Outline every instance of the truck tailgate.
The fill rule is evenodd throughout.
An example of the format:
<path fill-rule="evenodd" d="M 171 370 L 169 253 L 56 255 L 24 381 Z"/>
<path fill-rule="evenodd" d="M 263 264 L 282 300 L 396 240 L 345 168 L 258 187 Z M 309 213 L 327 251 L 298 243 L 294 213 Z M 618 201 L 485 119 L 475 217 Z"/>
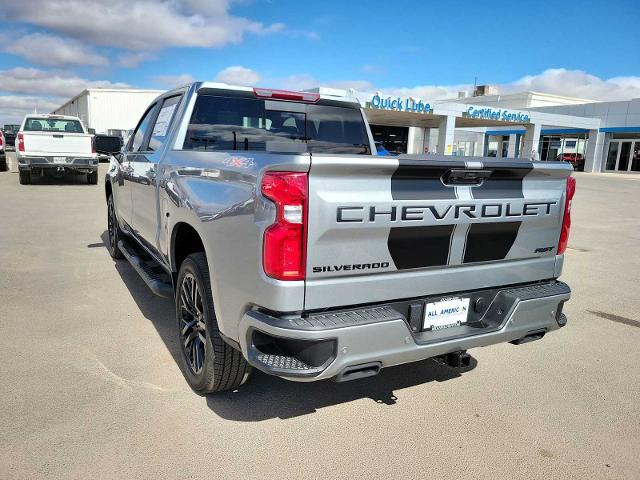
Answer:
<path fill-rule="evenodd" d="M 305 309 L 309 310 L 439 294 L 549 279 L 557 276 L 556 255 L 563 215 L 566 180 L 571 171 L 570 165 L 558 162 L 504 161 L 489 158 L 469 157 L 462 159 L 434 155 L 390 157 L 341 157 L 313 155 L 309 178 L 309 204 Z"/>
<path fill-rule="evenodd" d="M 23 135 L 26 155 L 41 155 L 82 156 L 91 156 L 92 149 L 91 140 L 92 136 L 88 134 L 76 133 L 25 132 L 23 132 Z"/>

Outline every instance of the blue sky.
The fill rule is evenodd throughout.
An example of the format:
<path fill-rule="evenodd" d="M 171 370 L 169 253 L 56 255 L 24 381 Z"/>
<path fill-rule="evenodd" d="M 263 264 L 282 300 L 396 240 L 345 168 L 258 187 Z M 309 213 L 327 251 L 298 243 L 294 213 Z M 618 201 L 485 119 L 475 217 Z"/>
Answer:
<path fill-rule="evenodd" d="M 174 0 L 168 1 L 136 0 L 0 0 L 0 45 L 0 120 L 19 116 L 37 102 L 44 110 L 89 86 L 127 86 L 163 89 L 192 79 L 215 80 L 295 89 L 323 85 L 437 98 L 449 97 L 477 82 L 498 85 L 503 92 L 529 89 L 602 100 L 640 97 L 640 33 L 640 3 L 631 0 L 563 2 L 465 1 L 339 1 L 307 2 L 284 0 Z"/>

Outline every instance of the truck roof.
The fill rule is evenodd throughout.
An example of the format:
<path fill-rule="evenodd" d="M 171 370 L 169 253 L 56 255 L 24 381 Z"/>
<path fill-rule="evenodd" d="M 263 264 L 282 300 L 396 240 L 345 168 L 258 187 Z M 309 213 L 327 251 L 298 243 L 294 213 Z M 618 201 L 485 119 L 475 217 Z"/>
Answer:
<path fill-rule="evenodd" d="M 24 116 L 26 117 L 24 118 L 36 118 L 47 119 L 70 120 L 76 120 L 80 121 L 79 117 L 74 116 L 70 116 L 51 114 L 28 114 Z"/>
<path fill-rule="evenodd" d="M 332 95 L 325 93 L 320 93 L 305 91 L 291 91 L 259 87 L 253 87 L 227 84 L 220 82 L 212 82 L 207 81 L 203 82 L 194 82 L 172 90 L 171 92 L 185 89 L 192 88 L 197 92 L 203 89 L 225 90 L 231 92 L 247 92 L 254 93 L 257 91 L 268 91 L 306 95 L 316 95 L 323 100 L 329 100 L 333 102 L 342 102 L 346 104 L 360 106 L 359 100 L 355 97 Z M 168 94 L 166 93 L 161 96 L 165 96 Z"/>

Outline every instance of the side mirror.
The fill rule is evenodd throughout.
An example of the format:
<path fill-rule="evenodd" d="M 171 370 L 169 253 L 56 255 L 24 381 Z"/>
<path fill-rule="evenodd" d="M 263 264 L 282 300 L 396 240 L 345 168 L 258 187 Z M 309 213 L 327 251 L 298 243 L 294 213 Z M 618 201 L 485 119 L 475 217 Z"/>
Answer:
<path fill-rule="evenodd" d="M 117 152 L 113 154 L 113 156 L 116 160 L 118 163 L 122 163 L 122 162 L 124 158 L 124 153 L 122 150 L 119 152 Z"/>

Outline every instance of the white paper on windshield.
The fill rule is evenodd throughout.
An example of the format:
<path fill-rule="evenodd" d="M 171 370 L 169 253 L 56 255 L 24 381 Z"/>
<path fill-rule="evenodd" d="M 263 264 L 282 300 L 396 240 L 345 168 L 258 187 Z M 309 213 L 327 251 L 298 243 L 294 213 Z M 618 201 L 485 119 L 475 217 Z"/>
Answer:
<path fill-rule="evenodd" d="M 177 104 L 172 104 L 162 108 L 159 113 L 153 131 L 152 136 L 157 137 L 165 137 L 174 111 Z"/>

